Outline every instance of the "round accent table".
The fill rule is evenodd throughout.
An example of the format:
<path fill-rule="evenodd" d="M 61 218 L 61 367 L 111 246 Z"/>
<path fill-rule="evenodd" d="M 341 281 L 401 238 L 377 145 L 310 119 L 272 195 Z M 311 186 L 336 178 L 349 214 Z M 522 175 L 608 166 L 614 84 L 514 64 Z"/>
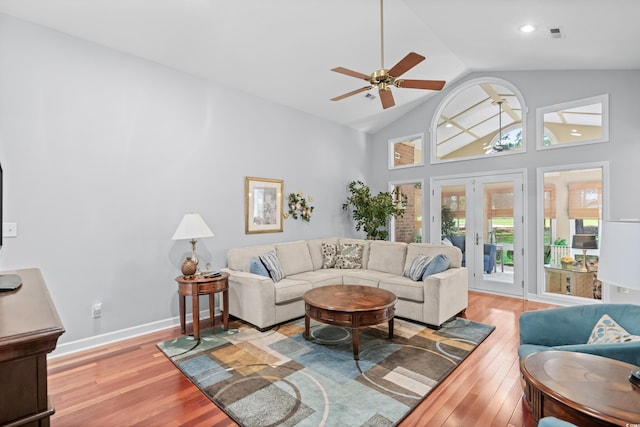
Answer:
<path fill-rule="evenodd" d="M 323 323 L 351 327 L 354 359 L 359 361 L 359 328 L 388 322 L 389 330 L 389 338 L 393 338 L 393 330 L 396 299 L 396 295 L 386 290 L 369 286 L 351 285 L 328 285 L 309 290 L 303 296 L 305 303 L 305 325 L 304 338 L 309 340 L 310 318 Z"/>
<path fill-rule="evenodd" d="M 535 424 L 543 417 L 553 416 L 580 426 L 633 426 L 640 425 L 640 390 L 635 388 L 628 380 L 629 372 L 639 367 L 616 360 L 590 354 L 561 351 L 543 351 L 530 355 L 521 361 L 520 367 L 525 383 L 524 400 L 530 406 Z"/>
<path fill-rule="evenodd" d="M 214 304 L 214 295 L 222 291 L 222 295 L 224 311 L 222 312 L 224 331 L 228 330 L 228 321 L 229 317 L 228 308 L 228 280 L 229 274 L 223 272 L 219 276 L 211 277 L 196 276 L 192 278 L 187 278 L 184 276 L 179 276 L 174 279 L 178 282 L 181 333 L 186 334 L 185 316 L 185 296 L 192 296 L 193 335 L 196 340 L 200 338 L 199 311 L 199 295 L 209 295 L 209 311 L 213 329 L 215 327 Z"/>

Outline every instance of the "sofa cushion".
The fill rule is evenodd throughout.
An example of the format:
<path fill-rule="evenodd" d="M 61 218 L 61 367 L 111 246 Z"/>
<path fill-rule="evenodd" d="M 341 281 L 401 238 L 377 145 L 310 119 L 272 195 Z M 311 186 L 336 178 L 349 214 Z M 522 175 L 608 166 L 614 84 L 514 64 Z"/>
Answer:
<path fill-rule="evenodd" d="M 275 252 L 271 251 L 260 255 L 260 259 L 269 272 L 270 276 L 274 282 L 278 282 L 284 278 L 285 276 L 277 256 Z"/>
<path fill-rule="evenodd" d="M 608 314 L 604 314 L 597 322 L 588 341 L 588 344 L 602 344 L 617 343 L 635 341 L 640 341 L 640 336 L 632 335 L 630 334 L 616 322 Z"/>
<path fill-rule="evenodd" d="M 294 280 L 300 280 L 310 282 L 313 288 L 320 286 L 331 285 L 337 285 L 343 283 L 341 270 L 333 269 L 322 269 L 320 270 L 301 273 L 287 277 Z"/>
<path fill-rule="evenodd" d="M 282 267 L 285 276 L 288 276 L 302 272 L 313 270 L 313 265 L 309 251 L 308 244 L 304 241 L 298 241 L 296 242 L 284 243 L 275 245 L 276 253 Z"/>
<path fill-rule="evenodd" d="M 340 243 L 337 248 L 335 267 L 339 269 L 362 269 L 363 248 L 364 248 L 363 244 L 357 243 Z"/>
<path fill-rule="evenodd" d="M 301 299 L 305 292 L 313 288 L 312 287 L 311 283 L 307 281 L 290 278 L 284 278 L 284 279 L 274 284 L 275 294 L 275 304 L 282 304 Z"/>
<path fill-rule="evenodd" d="M 431 264 L 432 258 L 424 255 L 417 255 L 403 273 L 404 276 L 409 278 L 414 281 L 421 280 L 426 268 Z"/>
<path fill-rule="evenodd" d="M 251 259 L 250 270 L 251 273 L 256 274 L 267 277 L 271 277 L 268 270 L 259 258 L 253 258 Z"/>
<path fill-rule="evenodd" d="M 421 277 L 421 281 L 432 275 L 445 271 L 449 268 L 450 263 L 448 257 L 443 254 L 439 254 L 434 257 L 431 260 L 425 268 Z"/>
<path fill-rule="evenodd" d="M 227 253 L 227 267 L 232 270 L 247 272 L 250 272 L 250 267 L 251 259 L 259 256 L 267 252 L 274 251 L 275 249 L 274 245 L 261 245 L 257 246 L 234 248 L 230 249 Z"/>
<path fill-rule="evenodd" d="M 378 286 L 395 294 L 399 299 L 417 302 L 421 303 L 424 302 L 424 287 L 423 282 L 419 281 L 417 282 L 405 277 L 400 277 L 396 276 L 394 277 L 381 279 Z"/>
<path fill-rule="evenodd" d="M 323 269 L 333 268 L 336 266 L 336 262 L 338 253 L 338 245 L 334 244 L 324 243 L 321 244 L 323 261 L 322 266 Z"/>
<path fill-rule="evenodd" d="M 405 257 L 407 248 L 407 244 L 402 242 L 376 241 L 372 241 L 369 246 L 370 246 L 369 260 L 367 269 L 394 274 L 401 276 L 405 268 Z"/>
<path fill-rule="evenodd" d="M 338 244 L 340 240 L 336 237 L 334 238 L 329 238 L 308 240 L 307 244 L 312 261 L 313 270 L 317 270 L 322 268 L 323 263 L 322 246 L 321 248 L 322 243 L 331 244 Z"/>
<path fill-rule="evenodd" d="M 343 285 L 362 285 L 378 287 L 380 280 L 384 279 L 397 277 L 397 275 L 364 269 L 354 269 L 350 270 L 338 270 L 342 272 Z"/>

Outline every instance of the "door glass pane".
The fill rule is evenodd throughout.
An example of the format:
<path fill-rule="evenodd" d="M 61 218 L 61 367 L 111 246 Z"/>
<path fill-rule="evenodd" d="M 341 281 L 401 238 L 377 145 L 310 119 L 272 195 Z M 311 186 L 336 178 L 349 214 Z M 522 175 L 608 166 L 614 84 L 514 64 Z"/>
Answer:
<path fill-rule="evenodd" d="M 487 183 L 483 185 L 484 226 L 482 232 L 481 240 L 483 244 L 482 251 L 483 279 L 508 283 L 514 283 L 514 187 L 512 181 Z"/>
<path fill-rule="evenodd" d="M 602 217 L 602 168 L 545 172 L 543 177 L 545 190 L 544 201 L 544 288 L 546 292 L 598 300 L 602 298 L 600 281 L 597 280 L 599 250 L 591 245 L 586 249 L 582 249 L 580 241 L 586 239 L 595 239 L 597 245 Z"/>
<path fill-rule="evenodd" d="M 411 243 L 414 242 L 419 243 L 423 241 L 423 237 L 422 186 L 420 182 L 412 183 L 398 184 L 393 186 L 392 193 L 397 200 L 403 200 L 406 196 L 406 208 L 403 216 L 394 218 L 394 241 L 399 242 Z"/>
<path fill-rule="evenodd" d="M 463 254 L 462 266 L 466 265 L 465 247 L 466 225 L 466 208 L 467 202 L 465 185 L 451 185 L 441 187 L 441 233 L 443 238 L 447 238 L 455 246 L 459 247 Z"/>

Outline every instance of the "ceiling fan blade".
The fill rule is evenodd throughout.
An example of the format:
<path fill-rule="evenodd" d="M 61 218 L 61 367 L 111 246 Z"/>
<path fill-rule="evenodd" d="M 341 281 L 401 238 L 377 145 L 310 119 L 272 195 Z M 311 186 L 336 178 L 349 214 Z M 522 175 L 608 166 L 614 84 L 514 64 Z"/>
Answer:
<path fill-rule="evenodd" d="M 446 83 L 446 81 L 432 80 L 396 80 L 395 84 L 397 87 L 404 88 L 424 89 L 429 90 L 441 90 Z"/>
<path fill-rule="evenodd" d="M 331 99 L 331 101 L 338 101 L 356 94 L 363 92 L 372 88 L 372 86 L 367 86 L 361 88 L 342 95 L 336 97 Z"/>
<path fill-rule="evenodd" d="M 365 74 L 350 70 L 343 67 L 337 67 L 330 70 L 332 71 L 343 74 L 361 79 L 368 81 L 370 80 L 370 76 Z"/>
<path fill-rule="evenodd" d="M 395 101 L 394 100 L 393 95 L 390 89 L 379 89 L 379 94 L 383 108 L 384 109 L 386 109 L 394 106 L 395 105 Z"/>
<path fill-rule="evenodd" d="M 414 52 L 411 52 L 408 54 L 388 71 L 388 74 L 396 78 L 400 76 L 424 60 L 425 60 L 425 57 Z"/>

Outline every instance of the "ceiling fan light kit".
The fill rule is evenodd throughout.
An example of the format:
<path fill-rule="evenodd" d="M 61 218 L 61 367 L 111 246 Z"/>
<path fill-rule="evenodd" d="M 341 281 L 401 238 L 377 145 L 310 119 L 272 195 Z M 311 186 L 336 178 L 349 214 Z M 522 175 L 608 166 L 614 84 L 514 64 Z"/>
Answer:
<path fill-rule="evenodd" d="M 391 89 L 391 85 L 400 88 L 407 88 L 429 90 L 441 90 L 447 82 L 439 80 L 407 80 L 399 79 L 399 77 L 426 59 L 425 57 L 414 52 L 408 54 L 389 70 L 384 67 L 384 29 L 383 0 L 380 0 L 381 46 L 381 68 L 368 75 L 342 67 L 333 68 L 332 71 L 368 81 L 370 85 L 361 88 L 333 98 L 330 101 L 338 101 L 371 89 L 377 86 L 383 109 L 394 107 L 395 103 Z"/>

